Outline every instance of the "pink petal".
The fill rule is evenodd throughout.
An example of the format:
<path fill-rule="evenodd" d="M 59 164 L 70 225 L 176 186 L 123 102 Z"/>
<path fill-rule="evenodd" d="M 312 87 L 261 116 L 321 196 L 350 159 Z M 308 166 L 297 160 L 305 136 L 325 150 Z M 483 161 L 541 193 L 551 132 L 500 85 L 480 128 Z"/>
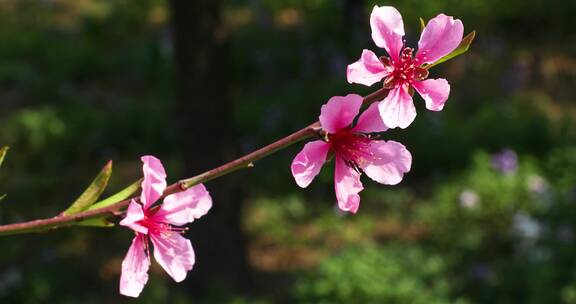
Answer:
<path fill-rule="evenodd" d="M 454 50 L 460 43 L 463 37 L 463 23 L 458 19 L 453 19 L 453 17 L 442 14 L 440 14 L 429 21 L 422 33 L 418 44 L 419 46 L 415 59 L 419 64 L 432 63 Z"/>
<path fill-rule="evenodd" d="M 160 160 L 153 156 L 142 156 L 141 160 L 143 163 L 143 170 L 144 178 L 141 184 L 142 189 L 141 198 L 141 202 L 146 210 L 147 209 L 162 196 L 162 194 L 167 185 L 165 180 L 166 178 L 166 174 L 163 166 Z"/>
<path fill-rule="evenodd" d="M 195 255 L 190 241 L 178 233 L 169 231 L 164 231 L 161 235 L 151 234 L 151 240 L 154 246 L 154 256 L 156 260 L 169 275 L 177 282 L 181 282 L 186 278 L 187 272 L 191 270 L 195 262 Z"/>
<path fill-rule="evenodd" d="M 157 222 L 166 222 L 178 226 L 185 225 L 206 214 L 212 206 L 212 200 L 210 195 L 203 184 L 198 184 L 184 191 L 167 196 L 164 200 L 162 205 L 153 217 Z"/>
<path fill-rule="evenodd" d="M 360 116 L 356 125 L 352 130 L 356 132 L 365 133 L 385 132 L 388 129 L 381 118 L 378 106 L 379 103 L 376 102 L 371 104 Z"/>
<path fill-rule="evenodd" d="M 291 167 L 292 174 L 297 184 L 302 188 L 306 188 L 319 173 L 326 159 L 327 154 L 330 148 L 330 145 L 320 140 L 317 141 L 309 142 L 304 147 L 293 160 Z"/>
<path fill-rule="evenodd" d="M 329 101 L 321 107 L 321 113 L 319 118 L 322 128 L 327 132 L 332 134 L 347 127 L 351 124 L 358 113 L 364 99 L 360 96 L 355 94 L 349 94 L 345 96 L 335 96 L 329 99 Z"/>
<path fill-rule="evenodd" d="M 365 85 L 370 86 L 375 83 L 378 82 L 390 73 L 391 68 L 386 68 L 378 58 L 372 51 L 367 50 L 363 50 L 361 57 L 359 60 L 352 64 L 348 65 L 347 70 L 347 81 L 350 83 L 356 83 Z"/>
<path fill-rule="evenodd" d="M 379 103 L 379 110 L 384 124 L 390 128 L 400 127 L 401 128 L 406 128 L 412 123 L 416 116 L 416 110 L 413 104 L 411 96 L 407 92 L 405 87 L 401 86 L 392 89 L 384 100 Z"/>
<path fill-rule="evenodd" d="M 405 147 L 404 145 L 394 141 L 383 141 L 380 140 L 371 142 L 371 151 L 374 155 L 374 159 L 366 166 L 362 169 L 369 177 L 378 183 L 392 185 L 398 184 L 402 180 L 404 173 L 409 171 L 411 167 L 412 157 L 409 151 Z"/>
<path fill-rule="evenodd" d="M 335 190 L 339 208 L 344 211 L 347 211 L 352 213 L 356 213 L 359 207 L 360 199 L 359 192 L 364 189 L 360 180 L 360 174 L 353 169 L 347 166 L 343 159 L 337 156 L 335 163 Z"/>
<path fill-rule="evenodd" d="M 122 263 L 122 269 L 120 281 L 120 293 L 126 296 L 134 297 L 138 297 L 146 284 L 148 279 L 148 274 L 147 274 L 150 264 L 150 260 L 146 253 L 146 241 L 143 235 L 137 235 L 133 240 L 131 245 Z"/>
<path fill-rule="evenodd" d="M 413 83 L 413 86 L 416 90 L 422 97 L 425 100 L 427 109 L 434 111 L 440 111 L 443 109 L 444 105 L 448 98 L 450 91 L 450 86 L 446 79 L 428 79 L 426 80 Z"/>
<path fill-rule="evenodd" d="M 378 47 L 384 48 L 394 61 L 398 61 L 399 54 L 403 46 L 403 36 L 405 35 L 402 17 L 400 13 L 393 7 L 389 6 L 381 6 L 383 7 L 374 6 L 373 10 L 370 17 L 370 22 L 372 33 L 372 39 Z"/>
<path fill-rule="evenodd" d="M 143 211 L 142 206 L 134 200 L 131 200 L 126 212 L 126 216 L 119 224 L 123 226 L 126 226 L 137 232 L 145 234 L 149 233 L 148 232 L 148 228 L 138 223 L 146 217 Z"/>

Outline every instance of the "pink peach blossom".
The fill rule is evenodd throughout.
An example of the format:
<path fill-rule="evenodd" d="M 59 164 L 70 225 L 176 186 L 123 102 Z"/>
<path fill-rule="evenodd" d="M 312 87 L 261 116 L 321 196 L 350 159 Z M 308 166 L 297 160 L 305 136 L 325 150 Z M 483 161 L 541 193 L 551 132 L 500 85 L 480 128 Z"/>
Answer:
<path fill-rule="evenodd" d="M 384 79 L 383 86 L 390 89 L 388 96 L 379 104 L 379 112 L 386 126 L 393 128 L 398 127 L 405 128 L 409 126 L 416 117 L 416 110 L 412 101 L 413 89 L 417 91 L 425 101 L 427 109 L 434 111 L 441 111 L 449 95 L 450 87 L 446 79 L 426 79 L 428 75 L 427 65 L 431 64 L 453 51 L 461 42 L 463 34 L 463 25 L 461 21 L 450 16 L 440 14 L 428 22 L 421 35 L 418 45 L 418 50 L 413 58 L 414 49 L 405 47 L 403 42 L 404 30 L 403 20 L 400 14 L 394 7 L 388 6 L 379 7 L 375 6 L 371 14 L 370 21 L 373 40 L 377 46 L 385 49 L 390 57 L 379 57 L 371 51 L 364 49 L 359 60 L 347 66 L 347 79 L 349 83 L 356 83 L 370 86 Z"/>
<path fill-rule="evenodd" d="M 181 235 L 187 228 L 176 227 L 185 225 L 206 214 L 212 206 L 212 199 L 202 183 L 184 191 L 167 196 L 158 208 L 150 208 L 162 195 L 166 187 L 166 174 L 161 161 L 153 156 L 142 156 L 144 178 L 141 185 L 142 191 L 139 202 L 132 200 L 129 205 L 125 217 L 119 224 L 131 228 L 136 234 L 125 258 L 122 263 L 122 270 L 120 282 L 120 294 L 132 297 L 138 297 L 148 280 L 148 271 L 150 264 L 150 257 L 149 242 L 154 245 L 154 257 L 163 269 L 177 282 L 183 281 L 195 262 L 195 255 L 190 241 Z"/>
<path fill-rule="evenodd" d="M 360 177 L 362 171 L 377 183 L 392 185 L 398 184 L 402 179 L 404 174 L 410 170 L 412 158 L 409 152 L 404 145 L 394 141 L 375 140 L 370 134 L 387 130 L 378 113 L 378 104 L 374 103 L 365 111 L 359 117 L 356 124 L 352 126 L 354 120 L 361 108 L 363 99 L 360 95 L 351 94 L 343 97 L 337 96 L 331 98 L 321 109 L 320 122 L 323 129 L 327 134 L 326 141 L 318 140 L 307 143 L 294 159 L 291 166 L 292 174 L 297 184 L 302 188 L 306 188 L 320 171 L 330 154 L 335 157 L 335 172 L 334 179 L 336 196 L 339 208 L 344 211 L 356 213 L 359 207 L 360 200 L 359 193 L 363 188 Z"/>

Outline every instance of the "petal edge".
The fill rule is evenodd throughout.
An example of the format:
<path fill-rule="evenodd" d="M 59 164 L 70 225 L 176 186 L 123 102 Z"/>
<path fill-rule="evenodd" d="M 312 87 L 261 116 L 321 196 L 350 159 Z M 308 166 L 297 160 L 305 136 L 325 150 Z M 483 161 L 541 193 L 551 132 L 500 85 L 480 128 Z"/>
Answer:
<path fill-rule="evenodd" d="M 154 245 L 154 255 L 155 259 L 166 272 L 173 278 L 175 282 L 181 282 L 186 278 L 188 270 L 189 272 L 195 263 L 195 255 L 190 241 L 178 233 L 172 232 L 161 236 L 155 235 L 151 235 L 151 240 Z"/>
<path fill-rule="evenodd" d="M 307 143 L 294 159 L 291 165 L 291 172 L 298 186 L 305 188 L 308 186 L 319 173 L 326 159 L 330 146 L 329 144 L 319 140 Z"/>
<path fill-rule="evenodd" d="M 143 173 L 144 177 L 141 185 L 142 191 L 140 199 L 144 209 L 147 209 L 161 197 L 167 185 L 166 180 L 166 174 L 163 165 L 159 159 L 151 155 L 141 156 L 141 160 L 143 163 Z"/>
<path fill-rule="evenodd" d="M 461 21 L 445 14 L 439 14 L 428 22 L 421 35 L 418 45 L 418 51 L 415 58 L 421 64 L 434 62 L 453 51 L 460 43 L 463 37 L 463 33 L 464 29 Z"/>
<path fill-rule="evenodd" d="M 388 128 L 384 123 L 380 114 L 378 104 L 379 103 L 375 102 L 370 105 L 360 116 L 356 125 L 352 130 L 356 132 L 365 133 L 370 133 L 383 132 L 387 130 Z"/>
<path fill-rule="evenodd" d="M 334 181 L 336 196 L 339 208 L 343 211 L 350 212 L 354 214 L 358 211 L 360 200 L 359 192 L 363 191 L 363 186 L 360 180 L 360 173 L 349 167 L 345 163 L 341 158 L 337 156 L 335 162 L 335 168 Z"/>
<path fill-rule="evenodd" d="M 370 86 L 380 81 L 390 73 L 390 69 L 386 68 L 375 54 L 371 51 L 364 49 L 361 56 L 359 60 L 347 66 L 347 80 L 350 84 L 354 83 L 361 84 L 366 86 Z"/>
<path fill-rule="evenodd" d="M 176 226 L 181 226 L 190 223 L 208 213 L 212 206 L 212 199 L 209 193 L 203 184 L 198 184 L 184 191 L 172 194 L 166 197 L 158 211 L 154 214 L 154 218 L 161 222 L 166 222 Z"/>
<path fill-rule="evenodd" d="M 405 173 L 411 170 L 412 156 L 405 146 L 395 141 L 386 141 L 380 140 L 371 142 L 371 147 L 372 153 L 376 156 L 373 161 L 363 168 L 364 171 L 368 177 L 381 184 L 391 185 L 395 185 L 401 182 Z"/>
<path fill-rule="evenodd" d="M 425 101 L 427 109 L 434 111 L 441 111 L 443 108 L 448 98 L 450 91 L 450 86 L 446 79 L 439 78 L 441 79 L 427 79 L 423 81 L 413 83 L 413 86 Z"/>
<path fill-rule="evenodd" d="M 407 92 L 405 87 L 396 87 L 390 91 L 387 97 L 379 103 L 379 108 L 380 114 L 385 125 L 391 128 L 399 127 L 403 129 L 408 127 L 414 120 L 416 116 L 416 110 L 411 97 Z"/>
<path fill-rule="evenodd" d="M 138 297 L 143 289 L 148 280 L 148 274 L 147 274 L 150 264 L 149 258 L 146 254 L 145 247 L 145 240 L 142 235 L 137 235 L 133 240 L 131 245 L 122 263 L 122 269 L 120 281 L 120 294 L 131 297 Z"/>
<path fill-rule="evenodd" d="M 378 47 L 384 48 L 393 60 L 397 62 L 401 50 L 403 46 L 403 36 L 405 35 L 402 17 L 398 10 L 391 6 L 381 6 L 383 7 L 374 6 L 370 17 L 371 35 L 373 40 Z"/>
<path fill-rule="evenodd" d="M 345 96 L 334 96 L 330 98 L 326 104 L 322 105 L 319 120 L 323 129 L 327 132 L 333 134 L 340 130 L 349 126 L 357 115 L 361 107 L 363 101 L 362 97 L 356 94 L 349 94 Z"/>

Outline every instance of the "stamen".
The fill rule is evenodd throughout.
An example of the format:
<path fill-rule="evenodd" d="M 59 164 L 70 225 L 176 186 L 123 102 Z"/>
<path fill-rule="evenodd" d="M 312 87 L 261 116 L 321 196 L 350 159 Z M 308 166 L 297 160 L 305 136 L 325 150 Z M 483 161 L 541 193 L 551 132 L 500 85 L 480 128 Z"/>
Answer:
<path fill-rule="evenodd" d="M 345 164 L 359 173 L 362 173 L 362 168 L 375 159 L 375 155 L 373 153 L 370 145 L 372 139 L 370 135 L 359 133 L 355 133 L 348 130 L 343 130 L 334 134 L 330 134 L 329 142 L 330 142 L 335 153 L 344 160 Z"/>
<path fill-rule="evenodd" d="M 423 68 L 417 67 L 416 68 L 415 66 L 413 76 L 414 74 L 414 80 L 420 81 L 425 79 L 427 78 L 429 74 L 428 70 Z"/>
<path fill-rule="evenodd" d="M 393 74 L 390 76 L 386 77 L 383 83 L 383 88 L 387 89 L 391 89 L 395 87 L 396 80 L 394 74 Z"/>
<path fill-rule="evenodd" d="M 417 60 L 413 58 L 414 48 L 403 48 L 397 61 L 393 61 L 389 58 L 383 56 L 379 58 L 382 63 L 386 67 L 392 67 L 392 72 L 383 80 L 383 87 L 389 89 L 401 86 L 405 84 L 411 85 L 415 81 L 420 81 L 425 79 L 428 77 L 428 73 L 427 69 L 419 64 Z"/>
<path fill-rule="evenodd" d="M 385 56 L 380 56 L 382 57 L 379 57 L 380 62 L 385 66 L 387 67 L 388 66 L 392 66 L 392 64 L 390 58 L 389 58 Z"/>

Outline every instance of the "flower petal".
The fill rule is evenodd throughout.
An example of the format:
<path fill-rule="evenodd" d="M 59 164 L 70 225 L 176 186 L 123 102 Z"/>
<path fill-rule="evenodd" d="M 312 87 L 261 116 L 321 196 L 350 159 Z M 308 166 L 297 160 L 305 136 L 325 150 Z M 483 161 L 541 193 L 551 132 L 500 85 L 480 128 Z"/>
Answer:
<path fill-rule="evenodd" d="M 390 128 L 400 127 L 401 128 L 406 128 L 412 123 L 416 116 L 416 110 L 412 102 L 412 98 L 408 93 L 405 87 L 401 86 L 392 89 L 384 100 L 379 103 L 379 110 L 384 124 Z"/>
<path fill-rule="evenodd" d="M 426 108 L 433 111 L 440 111 L 443 109 L 444 105 L 448 98 L 450 91 L 450 86 L 446 79 L 429 79 L 413 83 L 413 86 L 418 93 L 422 96 L 426 103 Z"/>
<path fill-rule="evenodd" d="M 383 7 L 374 6 L 370 18 L 371 31 L 372 39 L 378 47 L 384 48 L 394 61 L 398 61 L 399 54 L 403 46 L 403 36 L 405 35 L 403 22 L 401 14 L 394 7 L 388 6 L 381 6 Z"/>
<path fill-rule="evenodd" d="M 178 226 L 185 225 L 206 214 L 212 208 L 212 200 L 210 195 L 203 184 L 199 184 L 190 188 L 185 191 L 173 194 L 166 197 L 158 211 L 154 214 L 153 218 L 159 222 L 166 222 Z"/>
<path fill-rule="evenodd" d="M 442 14 L 440 14 L 429 21 L 423 31 L 418 44 L 419 46 L 415 59 L 419 64 L 432 63 L 451 52 L 458 46 L 462 39 L 464 30 L 462 22 L 458 19 L 453 19 L 453 17 Z"/>
<path fill-rule="evenodd" d="M 375 83 L 379 81 L 390 73 L 392 68 L 390 67 L 385 67 L 376 55 L 371 51 L 364 49 L 360 59 L 354 63 L 348 65 L 347 70 L 347 81 L 350 83 L 356 83 L 365 85 L 370 86 Z"/>
<path fill-rule="evenodd" d="M 161 235 L 151 234 L 151 240 L 154 246 L 154 256 L 156 260 L 169 275 L 177 282 L 181 282 L 186 278 L 187 272 L 191 270 L 195 262 L 195 255 L 190 241 L 178 233 L 170 231 L 164 231 Z"/>
<path fill-rule="evenodd" d="M 167 185 L 165 180 L 166 178 L 166 174 L 163 166 L 160 160 L 153 156 L 142 156 L 141 160 L 143 163 L 143 170 L 144 178 L 141 184 L 142 189 L 141 198 L 141 202 L 144 208 L 144 209 L 148 209 L 153 203 L 157 201 L 162 194 Z"/>
<path fill-rule="evenodd" d="M 292 163 L 291 168 L 292 174 L 299 187 L 306 188 L 319 173 L 326 159 L 330 146 L 329 144 L 319 140 L 317 140 L 306 144 L 302 150 L 297 154 Z"/>
<path fill-rule="evenodd" d="M 131 245 L 122 263 L 122 269 L 120 281 L 120 293 L 123 295 L 133 297 L 138 297 L 148 280 L 148 274 L 147 274 L 150 264 L 150 260 L 146 253 L 146 238 L 142 235 L 137 235 L 133 240 Z"/>
<path fill-rule="evenodd" d="M 411 168 L 412 156 L 405 146 L 395 141 L 385 141 L 379 140 L 371 142 L 371 151 L 374 155 L 374 159 L 366 166 L 362 169 L 370 178 L 377 182 L 382 184 L 393 185 L 397 184 L 402 180 L 404 173 L 408 172 Z"/>
<path fill-rule="evenodd" d="M 335 162 L 335 190 L 339 208 L 344 211 L 347 211 L 352 213 L 356 213 L 359 207 L 360 199 L 359 192 L 363 190 L 363 186 L 360 180 L 360 173 L 346 165 L 343 159 L 337 156 Z"/>
<path fill-rule="evenodd" d="M 342 129 L 347 127 L 351 124 L 358 113 L 364 99 L 360 96 L 355 94 L 349 94 L 345 96 L 335 96 L 330 98 L 328 102 L 321 107 L 321 113 L 319 118 L 322 128 L 327 132 L 332 134 Z"/>
<path fill-rule="evenodd" d="M 147 228 L 138 222 L 145 218 L 145 215 L 141 205 L 134 200 L 131 200 L 126 212 L 126 216 L 119 224 L 123 226 L 126 226 L 137 232 L 145 234 L 149 233 Z"/>
<path fill-rule="evenodd" d="M 378 104 L 377 102 L 371 104 L 360 116 L 356 125 L 352 130 L 356 132 L 365 133 L 385 132 L 388 129 L 385 124 L 384 124 L 379 111 Z"/>

